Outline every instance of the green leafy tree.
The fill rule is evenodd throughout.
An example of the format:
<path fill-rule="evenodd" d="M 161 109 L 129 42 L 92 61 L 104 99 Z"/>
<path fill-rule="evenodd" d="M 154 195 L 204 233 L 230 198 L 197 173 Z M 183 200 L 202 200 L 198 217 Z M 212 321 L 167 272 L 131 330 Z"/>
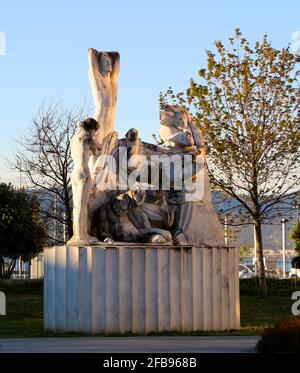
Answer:
<path fill-rule="evenodd" d="M 196 121 L 204 133 L 211 150 L 208 160 L 209 173 L 212 184 L 236 202 L 234 220 L 254 224 L 258 261 L 259 278 L 263 296 L 267 296 L 266 279 L 263 261 L 262 224 L 284 215 L 291 206 L 290 195 L 299 188 L 299 174 L 300 116 L 299 110 L 300 98 L 297 68 L 298 57 L 291 53 L 289 46 L 280 50 L 273 47 L 266 36 L 252 47 L 237 28 L 234 37 L 230 38 L 226 48 L 220 40 L 215 43 L 216 52 L 207 51 L 207 66 L 199 71 L 200 83 L 192 79 L 186 94 L 180 93 L 175 95 L 170 88 L 166 94 L 160 96 L 160 103 L 180 103 L 190 108 Z"/>
<path fill-rule="evenodd" d="M 293 229 L 290 234 L 290 238 L 294 241 L 294 246 L 295 250 L 300 256 L 300 222 L 299 219 L 295 225 L 294 225 Z"/>
<path fill-rule="evenodd" d="M 252 255 L 252 250 L 248 247 L 246 245 L 242 245 L 240 248 L 239 253 L 240 253 L 240 257 L 245 258 L 250 257 L 251 253 Z"/>
<path fill-rule="evenodd" d="M 24 260 L 29 260 L 41 251 L 45 243 L 46 235 L 44 226 L 40 219 L 40 204 L 36 197 L 28 192 L 24 189 L 16 189 L 10 184 L 1 183 L 0 186 L 0 278 L 10 278 L 14 270 L 17 259 L 21 257 Z"/>

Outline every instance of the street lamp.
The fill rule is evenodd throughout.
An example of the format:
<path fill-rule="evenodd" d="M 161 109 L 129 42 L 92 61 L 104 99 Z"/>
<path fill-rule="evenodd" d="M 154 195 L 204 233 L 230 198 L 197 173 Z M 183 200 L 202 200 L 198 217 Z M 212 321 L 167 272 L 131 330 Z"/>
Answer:
<path fill-rule="evenodd" d="M 282 262 L 283 277 L 285 280 L 286 276 L 286 236 L 285 227 L 286 219 L 282 218 L 281 220 L 282 226 Z"/>

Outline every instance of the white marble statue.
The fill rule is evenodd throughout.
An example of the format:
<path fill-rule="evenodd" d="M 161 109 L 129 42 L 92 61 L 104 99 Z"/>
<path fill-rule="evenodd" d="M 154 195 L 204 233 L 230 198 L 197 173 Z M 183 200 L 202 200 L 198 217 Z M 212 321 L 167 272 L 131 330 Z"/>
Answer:
<path fill-rule="evenodd" d="M 89 165 L 89 160 L 90 156 L 96 155 L 98 145 L 95 139 L 96 132 L 99 128 L 97 121 L 93 118 L 88 118 L 78 124 L 78 132 L 72 137 L 70 145 L 74 166 L 71 176 L 72 189 L 73 195 L 73 237 L 66 243 L 69 245 L 82 245 L 94 243 L 98 241 L 96 237 L 91 237 L 88 233 L 89 226 L 88 221 L 88 203 L 92 188 L 92 180 Z"/>
<path fill-rule="evenodd" d="M 71 140 L 71 149 L 74 166 L 71 178 L 73 195 L 73 237 L 68 241 L 68 245 L 82 245 L 93 244 L 100 240 L 161 243 L 173 242 L 178 244 L 220 246 L 224 245 L 224 233 L 212 204 L 210 185 L 205 160 L 207 149 L 204 138 L 185 107 L 177 105 L 166 105 L 161 114 L 161 125 L 160 134 L 166 146 L 162 147 L 142 142 L 137 129 L 133 128 L 127 132 L 124 139 L 118 139 L 118 133 L 114 131 L 114 120 L 116 108 L 120 57 L 118 52 L 100 52 L 89 48 L 89 74 L 95 105 L 95 116 L 79 123 L 78 130 Z M 174 188 L 177 174 L 159 167 L 149 171 L 153 155 L 171 156 L 175 155 L 181 160 L 190 159 L 190 166 L 180 165 L 179 177 L 185 181 L 180 190 Z M 155 177 L 159 178 L 158 189 L 155 193 L 144 190 L 143 183 L 148 185 Z M 164 172 L 169 175 L 173 186 L 165 190 L 160 179 Z M 137 178 L 137 185 L 131 188 L 127 182 L 132 176 Z M 201 185 L 196 195 L 187 185 Z M 146 166 L 140 170 L 141 165 L 146 158 Z M 197 162 L 200 154 L 204 162 Z M 193 183 L 201 175 L 201 182 Z M 120 183 L 124 176 L 126 183 Z M 95 234 L 97 238 L 93 237 L 88 233 Z"/>
<path fill-rule="evenodd" d="M 100 127 L 96 135 L 98 143 L 102 144 L 104 138 L 109 134 L 114 131 L 114 123 L 116 108 L 118 84 L 118 77 L 120 65 L 120 56 L 118 52 L 99 52 L 91 47 L 88 51 L 89 61 L 89 75 L 95 106 L 95 112 L 94 117 L 98 122 Z"/>
<path fill-rule="evenodd" d="M 95 227 L 95 231 L 98 237 L 102 240 L 109 239 L 113 242 L 113 240 L 129 242 L 166 243 L 172 241 L 172 235 L 165 227 L 153 226 L 150 218 L 157 218 L 154 214 L 158 212 L 162 219 L 167 215 L 160 212 L 157 205 L 157 210 L 151 210 L 149 202 L 147 211 L 144 210 L 147 193 L 143 188 L 141 184 L 137 183 L 126 192 L 118 195 L 98 210 L 96 216 L 94 216 Z"/>
<path fill-rule="evenodd" d="M 165 107 L 160 116 L 161 125 L 160 130 L 160 135 L 162 139 L 167 146 L 180 151 L 189 152 L 193 151 L 205 146 L 205 142 L 199 131 L 196 126 L 193 122 L 191 117 L 188 111 L 184 107 L 177 105 L 170 105 Z"/>
<path fill-rule="evenodd" d="M 201 198 L 191 201 L 187 198 L 189 193 L 186 189 L 175 194 L 175 202 L 178 206 L 175 218 L 173 240 L 179 244 L 203 245 L 212 246 L 224 246 L 224 231 L 213 206 L 210 183 L 205 159 L 207 154 L 208 149 L 204 137 L 197 126 L 194 124 L 190 114 L 185 108 L 177 105 L 166 105 L 164 109 L 161 113 L 161 122 L 160 135 L 170 150 L 179 153 L 192 153 L 194 156 L 202 154 L 205 166 L 199 168 L 195 167 L 195 173 L 202 173 L 201 184 L 202 191 Z"/>

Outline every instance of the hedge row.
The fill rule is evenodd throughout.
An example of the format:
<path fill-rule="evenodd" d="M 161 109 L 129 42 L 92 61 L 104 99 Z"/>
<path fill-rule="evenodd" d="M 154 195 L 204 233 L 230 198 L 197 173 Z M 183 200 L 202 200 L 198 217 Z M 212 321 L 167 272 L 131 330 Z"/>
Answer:
<path fill-rule="evenodd" d="M 31 291 L 35 290 L 38 291 L 42 291 L 43 287 L 43 279 L 24 280 L 10 279 L 0 279 L 0 291 L 4 291 L 2 292 L 9 291 Z"/>
<path fill-rule="evenodd" d="M 268 294 L 271 296 L 286 296 L 290 297 L 293 291 L 300 291 L 300 279 L 278 279 L 268 278 L 267 280 Z M 27 280 L 4 279 L 0 279 L 0 290 L 4 291 L 7 290 L 18 290 L 22 291 L 27 289 L 30 290 L 43 290 L 43 279 Z M 259 281 L 256 277 L 251 279 L 240 279 L 240 295 L 260 295 L 260 290 Z"/>
<path fill-rule="evenodd" d="M 267 278 L 267 284 L 268 294 L 271 296 L 286 296 L 290 297 L 292 292 L 296 291 L 300 291 L 300 279 L 285 279 Z M 254 278 L 250 279 L 240 279 L 240 294 L 243 295 L 251 295 L 251 296 L 260 294 L 260 289 L 259 282 L 258 278 Z"/>

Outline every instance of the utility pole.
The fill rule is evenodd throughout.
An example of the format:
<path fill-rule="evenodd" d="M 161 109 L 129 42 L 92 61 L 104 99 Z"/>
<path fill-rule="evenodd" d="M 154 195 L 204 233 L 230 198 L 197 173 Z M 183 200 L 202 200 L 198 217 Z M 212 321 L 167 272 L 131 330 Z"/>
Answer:
<path fill-rule="evenodd" d="M 283 217 L 281 221 L 282 225 L 282 263 L 283 277 L 285 280 L 286 276 L 286 238 L 285 225 L 286 221 Z"/>
<path fill-rule="evenodd" d="M 22 279 L 22 262 L 21 257 L 19 257 L 18 262 L 18 268 L 19 274 L 19 278 Z"/>
<path fill-rule="evenodd" d="M 225 216 L 224 219 L 224 228 L 225 240 L 225 244 L 227 248 L 228 246 L 228 229 L 227 216 Z"/>

